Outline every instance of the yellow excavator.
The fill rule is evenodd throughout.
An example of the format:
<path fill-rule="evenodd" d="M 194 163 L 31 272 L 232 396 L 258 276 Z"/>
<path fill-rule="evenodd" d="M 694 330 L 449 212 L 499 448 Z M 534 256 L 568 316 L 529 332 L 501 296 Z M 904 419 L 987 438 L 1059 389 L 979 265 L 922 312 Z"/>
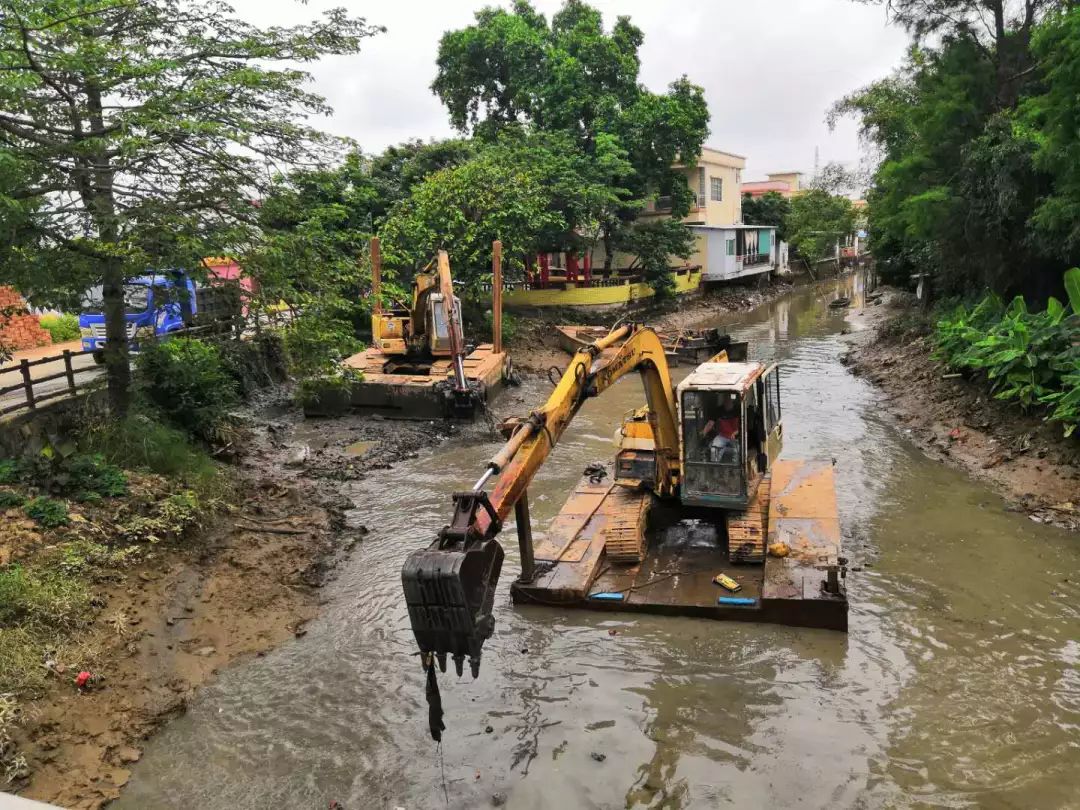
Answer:
<path fill-rule="evenodd" d="M 832 464 L 827 461 L 781 461 L 782 429 L 779 367 L 758 362 L 728 362 L 724 352 L 698 367 L 674 387 L 661 341 L 652 328 L 626 324 L 577 352 L 544 406 L 503 426 L 509 437 L 471 490 L 454 494 L 455 514 L 433 544 L 408 556 L 401 573 L 410 620 L 429 678 L 451 657 L 460 676 L 466 656 L 474 677 L 478 675 L 482 645 L 494 630 L 492 607 L 505 553 L 495 537 L 514 512 L 523 574 L 510 587 L 515 603 L 661 613 L 847 630 L 847 606 Z M 634 370 L 641 375 L 647 404 L 626 417 L 616 438 L 619 447 L 612 475 L 591 465 L 539 544 L 533 542 L 526 489 L 586 399 L 600 395 L 618 380 Z M 498 475 L 490 494 L 484 487 Z"/>
<path fill-rule="evenodd" d="M 461 300 L 454 295 L 448 255 L 445 251 L 438 251 L 437 273 L 420 273 L 414 278 L 411 307 L 407 309 L 400 306 L 384 310 L 381 304 L 380 278 L 376 273 L 373 279 L 374 306 L 372 316 L 373 343 L 383 354 L 393 358 L 383 373 L 428 374 L 438 358 L 451 358 L 454 390 L 467 395 L 469 388 L 464 369 L 465 344 L 461 318 Z M 373 250 L 378 252 L 378 241 L 372 240 Z M 379 259 L 375 258 L 372 266 L 379 266 Z"/>
<path fill-rule="evenodd" d="M 411 303 L 394 303 L 384 308 L 382 299 L 380 242 L 374 237 L 371 242 L 373 312 L 371 318 L 373 341 L 368 348 L 344 360 L 345 365 L 362 373 L 362 378 L 350 384 L 347 407 L 392 418 L 432 419 L 445 417 L 471 419 L 486 406 L 486 402 L 512 377 L 512 368 L 501 342 L 501 282 L 493 288 L 493 342 L 466 347 L 462 325 L 461 302 L 454 294 L 448 254 L 439 250 L 434 272 L 422 272 L 414 279 Z M 493 277 L 501 277 L 501 242 L 493 243 Z M 314 404 L 304 406 L 307 415 L 324 415 L 320 397 Z"/>

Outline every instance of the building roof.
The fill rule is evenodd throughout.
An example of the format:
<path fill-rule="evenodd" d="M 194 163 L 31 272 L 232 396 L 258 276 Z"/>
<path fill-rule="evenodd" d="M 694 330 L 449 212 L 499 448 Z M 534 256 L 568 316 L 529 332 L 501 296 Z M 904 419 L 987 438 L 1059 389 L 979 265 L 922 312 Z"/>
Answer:
<path fill-rule="evenodd" d="M 744 193 L 754 193 L 752 192 L 764 193 L 770 191 L 776 191 L 781 192 L 786 191 L 790 191 L 791 187 L 790 183 L 783 181 L 766 180 L 764 181 L 751 181 L 742 183 L 741 188 Z"/>
<path fill-rule="evenodd" d="M 740 363 L 732 362 L 707 362 L 700 365 L 678 385 L 679 396 L 685 389 L 744 391 L 766 370 L 764 364 L 757 362 Z"/>
<path fill-rule="evenodd" d="M 722 154 L 742 160 L 747 160 L 746 156 L 735 153 L 733 153 L 710 146 L 703 146 L 703 151 L 707 151 Z"/>

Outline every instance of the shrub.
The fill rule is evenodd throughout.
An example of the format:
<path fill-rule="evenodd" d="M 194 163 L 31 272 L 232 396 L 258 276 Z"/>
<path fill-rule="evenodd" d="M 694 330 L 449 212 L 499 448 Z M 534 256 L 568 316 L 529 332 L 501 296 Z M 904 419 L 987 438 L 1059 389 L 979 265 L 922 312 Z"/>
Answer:
<path fill-rule="evenodd" d="M 151 516 L 136 516 L 120 527 L 119 531 L 125 542 L 135 544 L 156 543 L 164 540 L 182 538 L 188 531 L 199 526 L 205 508 L 195 491 L 187 490 L 165 498 Z"/>
<path fill-rule="evenodd" d="M 55 528 L 66 525 L 70 522 L 69 512 L 66 502 L 42 496 L 38 496 L 25 505 L 24 510 L 27 515 L 45 528 Z"/>
<path fill-rule="evenodd" d="M 293 321 L 284 331 L 284 347 L 290 370 L 295 376 L 306 377 L 332 372 L 340 360 L 361 350 L 364 344 L 357 338 L 352 324 L 344 320 L 319 314 L 305 314 Z"/>
<path fill-rule="evenodd" d="M 1080 422 L 1080 316 L 1068 314 L 1070 309 L 1051 297 L 1044 312 L 1030 313 L 1022 297 L 1016 297 L 1006 309 L 995 296 L 988 296 L 971 309 L 960 306 L 940 320 L 937 326 L 936 355 L 954 369 L 969 369 L 985 376 L 991 392 L 998 399 L 1016 402 L 1026 410 L 1040 405 L 1052 407 L 1047 417 L 1061 422 L 1068 437 Z"/>
<path fill-rule="evenodd" d="M 16 459 L 0 459 L 0 484 L 6 484 L 15 483 L 21 478 L 21 465 Z"/>
<path fill-rule="evenodd" d="M 224 367 L 218 350 L 214 345 L 191 338 L 180 337 L 153 345 L 141 353 L 138 360 L 140 391 L 169 421 L 193 435 L 208 441 L 213 440 L 221 423 L 224 410 L 238 401 L 237 386 Z"/>
<path fill-rule="evenodd" d="M 68 460 L 65 465 L 67 478 L 65 490 L 74 494 L 75 498 L 80 501 L 99 500 L 105 497 L 118 497 L 128 494 L 128 477 L 116 466 L 105 461 L 104 455 L 98 454 L 79 454 Z"/>
<path fill-rule="evenodd" d="M 61 314 L 59 315 L 44 315 L 39 318 L 40 326 L 49 332 L 54 343 L 61 343 L 79 339 L 81 334 L 77 315 L 71 314 Z"/>
<path fill-rule="evenodd" d="M 19 507 L 24 505 L 26 500 L 23 496 L 18 493 L 11 490 L 4 489 L 0 489 L 0 510 L 4 510 Z"/>

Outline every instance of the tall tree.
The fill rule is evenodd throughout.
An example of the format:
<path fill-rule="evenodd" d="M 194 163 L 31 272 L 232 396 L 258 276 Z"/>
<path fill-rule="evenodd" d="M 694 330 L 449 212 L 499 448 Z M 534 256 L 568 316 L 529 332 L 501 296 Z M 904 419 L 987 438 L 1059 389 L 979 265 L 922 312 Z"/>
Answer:
<path fill-rule="evenodd" d="M 744 194 L 742 202 L 743 219 L 747 224 L 756 225 L 770 225 L 777 228 L 777 239 L 787 241 L 786 220 L 791 208 L 790 200 L 774 190 L 755 198 L 749 194 Z"/>
<path fill-rule="evenodd" d="M 672 169 L 677 162 L 694 165 L 708 131 L 708 112 L 701 88 L 681 77 L 663 95 L 651 92 L 639 82 L 641 31 L 626 17 L 619 17 L 610 31 L 605 31 L 600 12 L 580 0 L 567 0 L 550 22 L 526 0 L 515 0 L 511 10 L 486 8 L 476 14 L 476 24 L 443 35 L 437 60 L 438 73 L 432 87 L 447 107 L 454 127 L 488 141 L 504 132 L 521 129 L 568 135 L 577 151 L 589 158 L 587 180 L 593 184 L 625 189 L 596 216 L 597 236 L 605 244 L 608 267 L 616 251 L 628 243 L 629 229 L 647 198 L 658 195 L 671 196 L 674 218 L 686 216 L 693 198 L 683 173 Z M 625 176 L 623 161 L 605 162 L 603 154 L 625 154 L 633 172 Z M 572 231 L 582 223 L 569 222 Z"/>
<path fill-rule="evenodd" d="M 564 134 L 506 132 L 496 142 L 486 145 L 470 160 L 431 174 L 394 207 L 380 230 L 386 265 L 409 274 L 427 265 L 438 249 L 447 249 L 454 264 L 456 278 L 472 283 L 486 280 L 489 272 L 491 241 L 501 239 L 509 269 L 523 267 L 525 256 L 538 251 L 579 248 L 582 238 L 574 227 L 586 228 L 625 191 L 591 179 L 592 164 L 599 161 L 615 178 L 631 171 L 608 137 L 601 136 L 594 162 L 575 149 L 572 140 Z"/>
<path fill-rule="evenodd" d="M 791 203 L 791 209 L 786 221 L 786 229 L 793 247 L 803 259 L 812 264 L 832 255 L 839 240 L 853 232 L 855 225 L 855 212 L 851 201 L 845 197 L 831 194 L 821 189 L 811 189 L 794 198 Z"/>
<path fill-rule="evenodd" d="M 964 39 L 973 43 L 994 66 L 995 108 L 1001 110 L 1016 107 L 1026 80 L 1035 67 L 1030 48 L 1031 35 L 1041 19 L 1053 11 L 1074 6 L 1073 0 L 858 0 L 862 2 L 885 6 L 892 17 L 910 31 L 921 42 L 934 35 L 947 39 Z"/>
<path fill-rule="evenodd" d="M 254 217 L 249 200 L 263 193 L 270 166 L 316 164 L 338 144 L 304 122 L 308 115 L 329 112 L 323 99 L 303 89 L 308 74 L 291 66 L 327 55 L 356 53 L 364 39 L 379 30 L 337 8 L 310 25 L 260 28 L 238 19 L 227 4 L 213 0 L 0 0 L 0 145 L 30 164 L 39 181 L 17 195 L 35 202 L 31 223 L 43 250 L 66 261 L 72 256 L 103 289 L 108 343 L 106 362 L 111 403 L 119 413 L 127 408 L 129 376 L 123 290 L 125 280 L 154 266 L 196 267 L 204 254 L 226 252 L 234 243 L 237 229 L 251 224 Z"/>

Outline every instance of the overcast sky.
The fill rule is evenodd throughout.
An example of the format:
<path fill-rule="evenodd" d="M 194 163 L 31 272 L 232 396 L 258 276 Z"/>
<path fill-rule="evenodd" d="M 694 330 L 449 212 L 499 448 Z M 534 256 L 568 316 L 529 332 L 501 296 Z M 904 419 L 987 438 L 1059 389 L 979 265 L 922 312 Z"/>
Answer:
<path fill-rule="evenodd" d="M 820 149 L 820 161 L 854 162 L 860 157 L 854 123 L 846 122 L 830 133 L 824 122 L 825 110 L 840 96 L 886 74 L 900 62 L 908 40 L 902 29 L 887 24 L 883 9 L 846 0 L 700 0 L 674 3 L 661 0 L 592 0 L 609 27 L 620 13 L 629 15 L 646 36 L 641 50 L 642 80 L 651 89 L 662 92 L 670 81 L 683 74 L 704 87 L 711 114 L 709 146 L 748 157 L 745 179 L 761 179 L 767 171 L 813 169 L 815 146 Z M 295 0 L 232 0 L 240 16 L 261 25 L 301 22 L 329 7 L 344 5 L 352 13 L 387 28 L 387 32 L 368 40 L 359 56 L 326 59 L 311 67 L 315 90 L 326 97 L 336 111 L 324 128 L 354 139 L 370 153 L 412 137 L 427 139 L 452 135 L 444 108 L 430 90 L 440 34 L 472 23 L 474 11 L 484 5 L 510 5 L 479 0 L 379 0 L 311 0 L 305 6 Z M 534 0 L 534 5 L 550 18 L 563 0 Z"/>

